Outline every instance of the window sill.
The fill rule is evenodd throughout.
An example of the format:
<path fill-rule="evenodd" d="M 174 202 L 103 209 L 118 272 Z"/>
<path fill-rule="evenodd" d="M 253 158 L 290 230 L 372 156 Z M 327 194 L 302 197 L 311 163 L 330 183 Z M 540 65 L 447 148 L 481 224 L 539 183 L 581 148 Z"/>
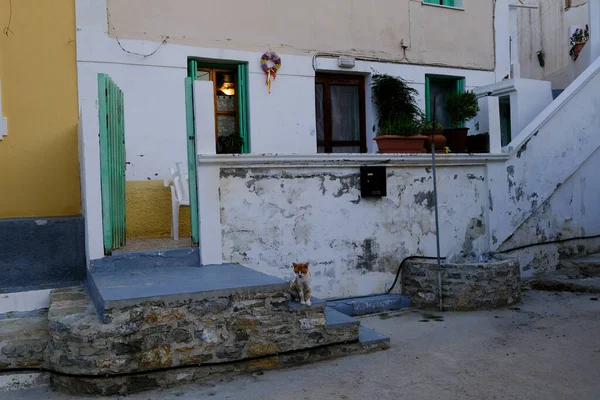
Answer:
<path fill-rule="evenodd" d="M 434 7 L 447 9 L 459 11 L 464 11 L 466 10 L 462 7 L 453 6 L 449 6 L 434 4 L 423 2 L 422 1 L 422 5 Z"/>
<path fill-rule="evenodd" d="M 365 165 L 383 165 L 397 167 L 429 167 L 432 163 L 431 154 L 341 154 L 311 154 L 307 155 L 293 154 L 257 154 L 235 155 L 197 155 L 197 166 L 242 167 L 271 167 L 278 168 L 301 167 L 359 167 Z M 503 162 L 510 156 L 507 154 L 438 154 L 436 158 L 436 164 L 442 166 L 485 165 L 491 162 Z"/>

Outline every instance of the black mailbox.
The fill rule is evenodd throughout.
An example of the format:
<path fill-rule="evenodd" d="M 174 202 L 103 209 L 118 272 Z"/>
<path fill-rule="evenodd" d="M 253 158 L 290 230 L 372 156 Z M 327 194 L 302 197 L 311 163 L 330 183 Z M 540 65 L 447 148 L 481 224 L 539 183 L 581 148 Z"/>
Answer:
<path fill-rule="evenodd" d="M 361 197 L 365 198 L 370 197 L 382 197 L 387 196 L 386 170 L 386 166 L 364 166 L 360 167 L 361 179 Z"/>

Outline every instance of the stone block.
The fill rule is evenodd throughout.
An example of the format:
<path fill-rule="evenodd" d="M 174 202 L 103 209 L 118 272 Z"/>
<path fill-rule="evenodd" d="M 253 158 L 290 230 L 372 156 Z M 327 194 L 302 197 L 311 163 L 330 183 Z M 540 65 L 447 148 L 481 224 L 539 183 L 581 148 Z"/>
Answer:
<path fill-rule="evenodd" d="M 229 295 L 210 298 L 189 299 L 177 298 L 160 301 L 153 299 L 110 309 L 110 323 L 102 323 L 94 311 L 94 303 L 81 288 L 73 288 L 71 292 L 63 290 L 52 294 L 49 314 L 50 340 L 52 350 L 48 355 L 48 365 L 61 373 L 90 374 L 141 372 L 165 367 L 212 363 L 227 363 L 252 358 L 268 356 L 336 343 L 358 341 L 358 324 L 327 326 L 323 307 L 282 307 L 288 304 L 285 291 L 256 292 L 250 291 L 232 291 Z"/>
<path fill-rule="evenodd" d="M 442 287 L 443 309 L 449 311 L 461 311 L 491 309 L 514 304 L 521 300 L 521 284 L 520 267 L 518 261 L 513 259 L 506 259 L 474 264 L 443 264 L 442 276 Z M 439 309 L 439 299 L 437 265 L 435 261 L 423 260 L 407 260 L 402 273 L 402 293 L 411 296 L 414 307 L 425 309 Z"/>

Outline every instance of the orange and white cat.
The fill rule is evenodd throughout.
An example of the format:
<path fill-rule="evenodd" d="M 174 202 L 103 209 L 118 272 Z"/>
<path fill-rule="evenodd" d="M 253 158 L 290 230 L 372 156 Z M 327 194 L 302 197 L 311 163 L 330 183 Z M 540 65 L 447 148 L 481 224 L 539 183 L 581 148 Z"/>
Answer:
<path fill-rule="evenodd" d="M 292 297 L 295 301 L 300 301 L 304 305 L 311 306 L 311 286 L 311 274 L 308 268 L 309 263 L 294 263 L 293 265 L 295 276 L 295 278 L 292 282 L 290 288 L 290 293 Z"/>

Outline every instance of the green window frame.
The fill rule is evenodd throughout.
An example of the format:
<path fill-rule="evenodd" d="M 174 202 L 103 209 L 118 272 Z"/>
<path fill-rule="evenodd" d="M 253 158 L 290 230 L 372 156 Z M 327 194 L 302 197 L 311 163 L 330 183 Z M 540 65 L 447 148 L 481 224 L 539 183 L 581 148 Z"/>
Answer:
<path fill-rule="evenodd" d="M 451 7 L 455 7 L 455 0 L 423 0 L 424 3 L 438 5 L 446 6 Z"/>
<path fill-rule="evenodd" d="M 426 119 L 429 123 L 432 119 L 431 96 L 431 82 L 436 80 L 441 81 L 452 81 L 454 85 L 456 94 L 463 93 L 465 90 L 465 78 L 463 77 L 450 76 L 438 75 L 425 75 L 425 103 Z"/>
<path fill-rule="evenodd" d="M 196 59 L 188 59 L 188 77 L 195 81 L 198 77 L 197 74 L 198 68 L 219 69 L 228 69 L 235 70 L 237 79 L 238 100 L 237 109 L 239 129 L 239 133 L 243 140 L 241 154 L 246 154 L 250 153 L 251 146 L 250 139 L 249 116 L 248 71 L 248 63 L 222 63 L 206 62 Z"/>

